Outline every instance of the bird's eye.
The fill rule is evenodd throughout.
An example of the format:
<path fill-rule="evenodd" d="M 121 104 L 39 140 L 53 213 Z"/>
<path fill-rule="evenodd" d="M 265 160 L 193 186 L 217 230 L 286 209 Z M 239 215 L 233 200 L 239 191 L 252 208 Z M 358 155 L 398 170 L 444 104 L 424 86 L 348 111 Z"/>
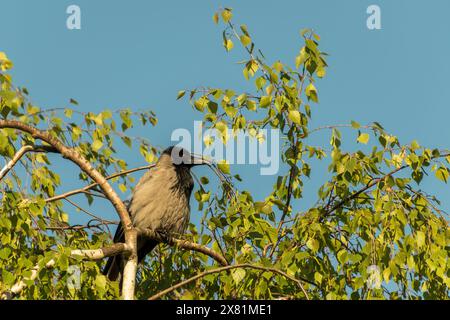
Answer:
<path fill-rule="evenodd" d="M 182 148 L 178 147 L 174 147 L 171 153 L 171 155 L 173 164 L 178 165 L 190 163 L 188 162 L 190 161 L 185 158 L 189 158 L 189 153 Z"/>

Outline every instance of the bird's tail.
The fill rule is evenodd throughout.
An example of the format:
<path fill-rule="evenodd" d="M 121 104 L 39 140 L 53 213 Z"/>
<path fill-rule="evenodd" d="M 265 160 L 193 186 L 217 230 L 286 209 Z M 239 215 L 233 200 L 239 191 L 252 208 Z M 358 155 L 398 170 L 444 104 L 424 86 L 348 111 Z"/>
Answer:
<path fill-rule="evenodd" d="M 138 236 L 138 263 L 139 263 L 157 246 L 159 242 L 158 242 L 154 240 L 144 239 L 140 240 Z"/>
<path fill-rule="evenodd" d="M 124 260 L 122 255 L 117 255 L 109 258 L 103 270 L 103 274 L 111 281 L 121 280 L 121 276 L 122 270 L 124 266 Z M 156 241 L 145 238 L 138 237 L 137 244 L 138 264 L 144 259 L 146 255 L 152 251 L 159 243 Z M 126 241 L 125 240 L 124 232 L 121 224 L 119 224 L 114 237 L 114 243 L 122 242 Z"/>
<path fill-rule="evenodd" d="M 115 256 L 109 257 L 107 262 L 103 270 L 103 274 L 108 277 L 109 281 L 117 281 L 120 275 L 123 263 L 123 260 L 122 255 L 119 255 Z M 123 242 L 124 242 L 124 234 L 123 229 L 121 224 L 119 224 L 113 239 L 114 243 Z"/>
<path fill-rule="evenodd" d="M 120 256 L 116 256 L 112 257 L 109 257 L 109 258 L 105 267 L 104 266 L 103 274 L 111 281 L 116 281 L 118 280 L 121 273 L 122 257 Z"/>

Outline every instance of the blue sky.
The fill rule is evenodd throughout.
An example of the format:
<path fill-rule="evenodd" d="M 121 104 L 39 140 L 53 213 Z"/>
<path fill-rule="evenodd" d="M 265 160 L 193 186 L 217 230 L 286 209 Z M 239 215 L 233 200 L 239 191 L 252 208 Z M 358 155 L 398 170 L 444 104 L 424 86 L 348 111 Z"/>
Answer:
<path fill-rule="evenodd" d="M 220 6 L 233 8 L 236 23 L 247 25 L 257 45 L 271 62 L 279 59 L 292 65 L 301 44 L 299 30 L 306 27 L 314 29 L 321 37 L 321 48 L 330 54 L 328 61 L 330 67 L 326 78 L 317 83 L 321 104 L 314 106 L 312 127 L 331 124 L 348 123 L 353 120 L 363 123 L 377 121 L 404 143 L 416 140 L 429 147 L 450 148 L 449 106 L 450 42 L 449 1 L 388 0 L 249 1 L 155 1 L 133 0 L 126 1 L 86 0 L 58 1 L 0 0 L 0 51 L 5 51 L 16 66 L 13 71 L 15 84 L 28 87 L 33 101 L 42 108 L 67 106 L 70 98 L 78 99 L 80 110 L 91 111 L 129 107 L 136 109 L 153 108 L 159 119 L 159 126 L 138 133 L 160 147 L 171 145 L 170 136 L 175 128 L 193 129 L 193 120 L 200 120 L 200 115 L 192 110 L 186 101 L 174 101 L 178 90 L 205 85 L 245 90 L 249 85 L 242 76 L 241 67 L 236 64 L 244 56 L 238 49 L 228 55 L 222 46 L 221 28 L 213 24 L 211 16 Z M 273 177 L 260 177 L 257 166 L 232 166 L 233 172 L 240 173 L 245 180 L 243 187 L 254 191 L 256 195 L 262 196 L 270 191 Z M 302 204 L 307 207 L 315 202 L 317 187 L 326 181 L 325 166 L 321 165 L 314 171 Z M 449 188 L 430 177 L 423 182 L 422 188 L 439 196 L 445 208 L 449 209 Z M 66 8 L 72 4 L 80 5 L 82 13 L 82 30 L 71 31 L 66 28 Z M 382 30 L 369 31 L 366 26 L 366 8 L 373 3 L 379 5 L 382 13 Z M 57 160 L 59 172 L 67 183 L 63 190 L 79 186 L 76 169 L 68 170 Z M 143 164 L 143 160 L 128 153 L 123 154 L 131 167 Z M 108 207 L 98 206 L 106 218 L 114 214 Z M 326 144 L 328 133 L 324 132 L 315 140 Z M 199 175 L 212 174 L 203 169 L 196 169 Z"/>

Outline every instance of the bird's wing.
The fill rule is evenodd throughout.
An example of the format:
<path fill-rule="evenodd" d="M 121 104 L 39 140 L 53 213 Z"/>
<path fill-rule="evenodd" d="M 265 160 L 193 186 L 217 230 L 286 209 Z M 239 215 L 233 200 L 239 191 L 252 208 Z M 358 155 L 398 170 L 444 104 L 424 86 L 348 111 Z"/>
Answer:
<path fill-rule="evenodd" d="M 120 222 L 116 230 L 113 240 L 114 243 L 123 242 L 124 242 L 124 232 L 123 227 L 121 222 Z M 129 207 L 131 203 L 132 199 L 124 201 L 124 203 L 127 208 L 127 212 L 129 212 Z"/>

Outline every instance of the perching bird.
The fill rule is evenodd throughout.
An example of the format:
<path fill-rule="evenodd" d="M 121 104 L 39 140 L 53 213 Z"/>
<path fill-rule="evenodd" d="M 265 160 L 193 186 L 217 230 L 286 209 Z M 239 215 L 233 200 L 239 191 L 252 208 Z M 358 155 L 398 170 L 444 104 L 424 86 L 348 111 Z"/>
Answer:
<path fill-rule="evenodd" d="M 190 170 L 193 166 L 198 165 L 211 164 L 202 157 L 192 155 L 184 149 L 177 147 L 170 147 L 163 152 L 154 167 L 148 170 L 140 180 L 136 186 L 128 206 L 128 211 L 135 228 L 148 229 L 168 235 L 173 234 L 183 234 L 188 226 L 190 215 L 190 197 L 193 189 L 194 183 Z M 103 272 L 111 281 L 119 280 L 124 264 L 123 256 L 119 255 L 109 258 Z M 140 262 L 154 249 L 158 242 L 139 235 L 137 242 L 138 262 Z M 114 242 L 125 242 L 125 237 L 122 225 L 119 225 L 114 237 Z"/>

